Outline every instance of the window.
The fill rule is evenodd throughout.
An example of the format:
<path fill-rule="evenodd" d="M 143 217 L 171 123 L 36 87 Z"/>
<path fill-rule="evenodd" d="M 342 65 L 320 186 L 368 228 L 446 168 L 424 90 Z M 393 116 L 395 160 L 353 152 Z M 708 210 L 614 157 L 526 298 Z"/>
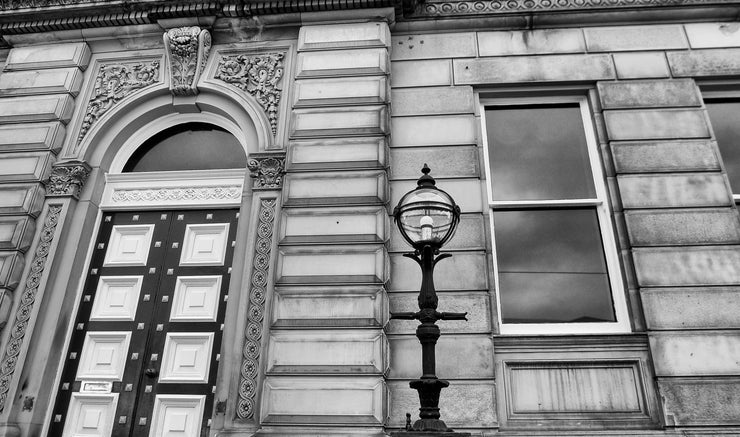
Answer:
<path fill-rule="evenodd" d="M 730 98 L 712 98 L 710 93 L 705 100 L 705 104 L 724 165 L 734 196 L 735 204 L 740 203 L 740 97 Z"/>
<path fill-rule="evenodd" d="M 605 185 L 586 98 L 549 98 L 545 100 L 516 99 L 483 101 L 484 135 L 487 141 L 486 158 L 489 206 L 491 210 L 493 243 L 499 317 L 502 334 L 624 332 L 630 330 Z"/>

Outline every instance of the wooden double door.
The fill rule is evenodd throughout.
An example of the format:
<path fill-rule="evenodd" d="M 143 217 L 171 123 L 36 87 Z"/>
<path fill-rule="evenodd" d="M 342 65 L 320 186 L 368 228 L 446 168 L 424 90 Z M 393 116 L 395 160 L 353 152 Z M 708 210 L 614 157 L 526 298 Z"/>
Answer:
<path fill-rule="evenodd" d="M 207 437 L 213 410 L 215 385 L 235 240 L 238 210 L 184 210 L 167 211 L 117 212 L 103 214 L 74 325 L 52 418 L 49 436 L 182 437 Z"/>

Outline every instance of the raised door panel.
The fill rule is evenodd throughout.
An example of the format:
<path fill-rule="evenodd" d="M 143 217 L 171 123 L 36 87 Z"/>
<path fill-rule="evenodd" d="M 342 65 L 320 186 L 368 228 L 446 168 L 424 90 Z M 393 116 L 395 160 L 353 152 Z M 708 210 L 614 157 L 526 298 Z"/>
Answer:
<path fill-rule="evenodd" d="M 118 394 L 83 394 L 75 393 L 72 397 L 69 409 L 69 418 L 66 423 L 63 434 L 66 437 L 107 437 L 111 435 L 112 428 L 114 421 L 114 415 L 118 398 Z"/>

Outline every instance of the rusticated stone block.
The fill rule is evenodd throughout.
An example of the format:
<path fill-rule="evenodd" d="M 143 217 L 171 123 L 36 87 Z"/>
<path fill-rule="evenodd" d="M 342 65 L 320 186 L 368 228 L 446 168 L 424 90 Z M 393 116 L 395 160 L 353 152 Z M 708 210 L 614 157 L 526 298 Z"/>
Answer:
<path fill-rule="evenodd" d="M 440 408 L 441 418 L 449 426 L 459 431 L 464 431 L 464 427 L 496 427 L 496 412 L 495 387 L 493 381 L 464 382 L 460 381 L 450 381 L 450 386 L 442 390 L 440 398 Z M 405 423 L 405 414 L 408 412 L 412 414 L 412 420 L 418 417 L 419 400 L 418 393 L 409 387 L 408 381 L 389 381 L 388 386 L 390 393 L 389 427 L 402 427 Z"/>
<path fill-rule="evenodd" d="M 701 106 L 701 100 L 697 89 L 692 80 L 654 80 L 646 81 L 615 82 L 599 82 L 597 86 L 601 99 L 602 108 L 607 109 L 633 108 L 646 107 L 685 106 Z"/>
<path fill-rule="evenodd" d="M 468 378 L 494 378 L 493 343 L 490 335 L 465 335 L 443 334 L 438 341 L 436 346 L 437 362 L 437 374 L 441 379 Z M 389 338 L 391 368 L 388 378 L 402 378 L 409 379 L 418 378 L 421 374 L 421 345 L 415 335 L 400 335 Z M 444 330 L 444 326 L 446 322 L 442 321 L 440 329 Z"/>
<path fill-rule="evenodd" d="M 683 30 L 680 25 L 650 25 L 648 26 L 624 26 L 606 27 L 584 28 L 587 49 L 591 52 L 607 51 L 605 52 L 618 51 L 656 50 L 689 48 Z"/>
<path fill-rule="evenodd" d="M 686 173 L 682 174 L 632 175 L 617 176 L 623 208 L 633 208 L 688 207 L 715 206 L 731 205 L 732 197 L 722 173 Z"/>
<path fill-rule="evenodd" d="M 452 82 L 452 71 L 451 60 L 430 60 L 408 61 L 393 61 L 391 67 L 391 86 L 394 88 L 422 86 L 429 86 L 450 85 Z"/>
<path fill-rule="evenodd" d="M 30 95 L 39 94 L 68 93 L 76 97 L 79 92 L 82 82 L 82 72 L 77 68 L 65 68 L 63 69 L 10 72 L 6 72 L 0 75 L 0 96 Z"/>
<path fill-rule="evenodd" d="M 281 244 L 313 244 L 345 242 L 384 242 L 387 238 L 389 219 L 385 207 L 377 207 L 331 208 L 323 207 L 321 208 L 296 208 L 285 210 L 281 216 L 280 239 Z"/>
<path fill-rule="evenodd" d="M 647 327 L 652 330 L 718 329 L 740 328 L 740 312 L 736 310 L 740 307 L 740 288 L 728 287 L 716 287 L 694 288 L 642 288 L 641 296 Z"/>
<path fill-rule="evenodd" d="M 667 56 L 671 71 L 675 77 L 727 76 L 740 74 L 740 49 L 722 49 L 698 50 L 674 52 L 667 52 Z"/>
<path fill-rule="evenodd" d="M 469 144 L 476 144 L 479 126 L 474 116 L 470 115 L 446 115 L 432 116 L 394 117 L 391 124 L 391 147 L 398 146 L 456 145 Z"/>
<path fill-rule="evenodd" d="M 9 251 L 5 252 L 0 252 L 0 288 L 13 291 L 17 286 L 21 277 L 24 265 L 24 256 L 20 252 L 14 251 Z"/>
<path fill-rule="evenodd" d="M 385 168 L 387 157 L 387 141 L 385 137 L 368 137 L 366 138 L 354 138 L 324 139 L 291 141 L 288 151 L 288 160 L 287 167 L 292 170 L 348 169 L 359 168 Z"/>
<path fill-rule="evenodd" d="M 279 285 L 311 285 L 324 284 L 332 285 L 355 284 L 384 284 L 388 279 L 388 257 L 384 247 L 380 245 L 367 245 L 340 246 L 336 245 L 326 246 L 299 246 L 293 247 L 287 246 L 279 250 L 276 265 L 276 280 Z"/>
<path fill-rule="evenodd" d="M 537 30 L 526 30 L 487 32 L 478 32 L 478 43 L 480 56 L 500 56 L 530 54 L 562 53 L 572 53 L 585 52 L 585 43 L 581 29 L 539 29 Z"/>
<path fill-rule="evenodd" d="M 685 24 L 684 27 L 690 44 L 692 48 L 703 48 L 740 47 L 740 23 L 735 21 L 726 23 L 693 23 Z"/>
<path fill-rule="evenodd" d="M 300 80 L 295 82 L 294 107 L 321 106 L 335 105 L 378 104 L 384 103 L 388 96 L 388 88 L 386 78 L 381 76 L 370 76 L 368 77 L 357 77 L 333 79 L 318 79 Z"/>
<path fill-rule="evenodd" d="M 314 205 L 366 205 L 381 204 L 387 202 L 387 184 L 385 172 L 373 171 L 359 172 L 304 173 L 293 173 L 286 176 L 283 194 L 286 204 L 307 206 Z"/>
<path fill-rule="evenodd" d="M 632 53 L 614 53 L 613 56 L 616 69 L 617 77 L 621 79 L 654 78 L 664 78 L 670 76 L 670 72 L 664 52 L 634 52 Z"/>
<path fill-rule="evenodd" d="M 477 53 L 476 35 L 472 32 L 467 32 L 463 33 L 433 34 L 407 35 L 392 36 L 391 55 L 391 60 L 426 59 L 468 57 L 475 57 Z"/>
<path fill-rule="evenodd" d="M 488 290 L 487 259 L 484 252 L 456 252 L 454 256 L 438 263 L 435 268 L 435 288 L 441 291 L 450 290 Z M 391 282 L 388 291 L 418 291 L 421 283 L 421 272 L 418 266 L 414 261 L 404 257 L 400 254 L 391 254 L 390 259 Z"/>
<path fill-rule="evenodd" d="M 635 268 L 639 285 L 643 287 L 663 287 L 715 285 L 719 286 L 740 285 L 740 246 L 720 246 L 718 247 L 690 247 L 647 249 L 633 249 L 633 256 Z"/>
<path fill-rule="evenodd" d="M 397 147 L 392 149 L 390 153 L 390 179 L 412 179 L 417 180 L 421 175 L 421 167 L 426 162 L 434 171 L 434 178 L 441 178 L 477 177 L 480 175 L 478 165 L 480 157 L 476 146 L 460 146 L 425 148 L 412 147 L 406 148 Z"/>
<path fill-rule="evenodd" d="M 637 246 L 681 245 L 740 243 L 740 222 L 736 208 L 727 208 L 725 209 L 695 209 L 662 211 L 658 210 L 636 211 L 626 211 L 625 216 L 631 244 Z"/>
<path fill-rule="evenodd" d="M 293 111 L 291 122 L 291 138 L 352 136 L 367 135 L 382 135 L 388 132 L 388 123 L 386 106 L 368 106 L 332 108 L 310 109 L 298 109 Z"/>
<path fill-rule="evenodd" d="M 665 422 L 668 426 L 719 426 L 740 425 L 740 378 L 736 377 L 728 378 L 658 378 L 659 389 L 663 399 Z"/>
<path fill-rule="evenodd" d="M 388 51 L 384 48 L 371 48 L 367 49 L 323 51 L 298 53 L 296 78 L 365 75 L 382 75 L 387 74 L 389 66 Z"/>
<path fill-rule="evenodd" d="M 302 26 L 299 33 L 298 42 L 298 51 L 340 48 L 385 47 L 390 43 L 390 31 L 386 22 L 368 22 L 362 23 L 319 25 Z"/>
<path fill-rule="evenodd" d="M 34 228 L 34 221 L 27 216 L 21 217 L 8 217 L 0 218 L 0 250 L 18 250 L 24 252 L 29 248 L 31 240 L 33 236 Z"/>
<path fill-rule="evenodd" d="M 382 327 L 388 318 L 388 307 L 386 294 L 382 286 L 368 286 L 354 285 L 350 287 L 317 287 L 313 286 L 303 287 L 276 287 L 272 308 L 272 326 L 279 327 L 318 327 L 325 328 L 350 327 L 377 328 Z"/>
<path fill-rule="evenodd" d="M 717 331 L 687 332 L 659 332 L 651 333 L 649 337 L 656 376 L 698 376 L 735 375 L 740 364 L 740 334 L 736 332 Z"/>
<path fill-rule="evenodd" d="M 719 171 L 720 167 L 715 148 L 709 140 L 699 140 L 697 141 L 659 141 L 637 142 L 611 142 L 611 148 L 615 168 L 618 173 L 670 172 L 685 171 Z"/>
<path fill-rule="evenodd" d="M 6 184 L 0 185 L 0 215 L 7 215 L 28 214 L 35 217 L 40 213 L 43 202 L 43 189 L 40 183 L 29 184 Z"/>
<path fill-rule="evenodd" d="M 60 121 L 66 124 L 70 120 L 74 107 L 74 99 L 68 94 L 59 95 L 16 97 L 0 99 L 0 124 L 13 123 L 45 121 Z"/>
<path fill-rule="evenodd" d="M 453 237 L 444 246 L 445 249 L 484 250 L 486 245 L 487 237 L 486 237 L 488 225 L 482 214 L 462 214 L 456 231 Z M 410 247 L 400 234 L 397 226 L 391 225 L 391 236 L 389 246 L 389 250 L 394 251 L 411 251 Z"/>
<path fill-rule="evenodd" d="M 87 43 L 65 43 L 63 44 L 53 44 L 41 46 L 33 46 L 21 47 L 12 49 L 7 59 L 5 70 L 34 70 L 48 68 L 78 67 L 84 70 L 89 64 L 91 53 Z"/>
<path fill-rule="evenodd" d="M 490 300 L 492 296 L 486 292 L 444 292 L 438 293 L 439 301 L 438 310 L 448 312 L 467 312 L 467 320 L 454 320 L 438 322 L 444 337 L 449 333 L 471 334 L 476 333 L 490 333 L 491 328 L 490 311 Z M 408 293 L 389 293 L 390 312 L 413 312 L 418 310 L 418 292 L 410 292 Z M 415 320 L 390 320 L 385 331 L 390 334 L 414 334 L 419 322 Z"/>
<path fill-rule="evenodd" d="M 453 60 L 454 80 L 456 85 L 478 85 L 520 82 L 581 81 L 609 80 L 615 78 L 615 72 L 611 57 L 607 55 L 595 54 L 580 54 L 578 55 L 561 55 L 483 58 L 475 59 L 457 59 Z"/>
<path fill-rule="evenodd" d="M 621 110 L 617 111 L 611 110 L 604 112 L 605 121 L 609 138 L 613 140 L 671 139 L 708 138 L 710 135 L 705 116 L 704 111 L 699 109 L 666 109 L 662 110 Z"/>
<path fill-rule="evenodd" d="M 0 181 L 17 182 L 34 181 L 39 181 L 45 179 L 51 169 L 54 158 L 50 152 L 20 152 L 3 154 L 0 158 Z"/>
<path fill-rule="evenodd" d="M 434 87 L 399 89 L 392 92 L 392 116 L 413 115 L 425 115 L 471 113 L 475 111 L 474 105 L 475 99 L 474 99 L 472 87 L 457 86 L 459 87 Z"/>

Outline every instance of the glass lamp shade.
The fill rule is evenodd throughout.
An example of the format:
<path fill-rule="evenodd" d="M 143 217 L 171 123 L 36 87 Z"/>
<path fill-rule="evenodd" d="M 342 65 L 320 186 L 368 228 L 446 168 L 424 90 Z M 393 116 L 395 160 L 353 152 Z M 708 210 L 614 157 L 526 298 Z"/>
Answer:
<path fill-rule="evenodd" d="M 402 197 L 394 212 L 394 218 L 404 239 L 413 247 L 417 249 L 429 244 L 436 248 L 440 248 L 453 236 L 459 221 L 460 210 L 448 193 L 435 187 L 434 179 L 428 175 L 430 169 L 425 165 L 423 170 L 424 174 L 419 180 L 418 187 Z"/>

